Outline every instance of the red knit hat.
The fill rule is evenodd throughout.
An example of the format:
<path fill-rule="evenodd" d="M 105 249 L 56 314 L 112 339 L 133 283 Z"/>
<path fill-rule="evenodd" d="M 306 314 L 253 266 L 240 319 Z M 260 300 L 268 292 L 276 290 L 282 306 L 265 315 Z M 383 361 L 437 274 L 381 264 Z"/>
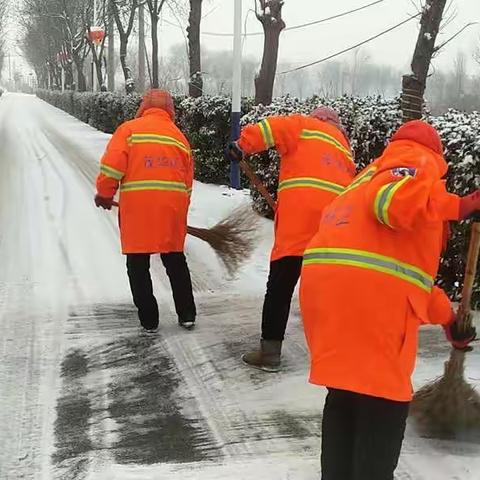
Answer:
<path fill-rule="evenodd" d="M 327 122 L 332 124 L 339 128 L 342 128 L 340 119 L 338 113 L 330 107 L 323 106 L 315 109 L 310 115 L 312 117 L 317 119 L 321 121 Z"/>
<path fill-rule="evenodd" d="M 400 127 L 391 139 L 391 142 L 402 140 L 409 140 L 420 144 L 430 149 L 439 155 L 443 156 L 443 147 L 441 139 L 436 129 L 424 121 L 419 120 L 415 120 L 406 123 Z"/>
<path fill-rule="evenodd" d="M 167 112 L 173 121 L 175 120 L 175 109 L 173 99 L 169 92 L 157 89 L 149 89 L 145 94 L 136 115 L 137 118 L 141 117 L 145 111 L 151 108 L 158 108 L 162 109 Z"/>

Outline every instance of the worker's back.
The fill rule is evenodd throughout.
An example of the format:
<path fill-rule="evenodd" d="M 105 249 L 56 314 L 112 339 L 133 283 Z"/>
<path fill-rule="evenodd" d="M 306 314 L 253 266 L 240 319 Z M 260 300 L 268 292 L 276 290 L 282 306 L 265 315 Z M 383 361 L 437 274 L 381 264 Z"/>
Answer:
<path fill-rule="evenodd" d="M 186 234 L 186 221 L 193 179 L 193 165 L 189 143 L 164 110 L 157 108 L 151 108 L 143 112 L 142 116 L 121 125 L 114 135 L 102 160 L 102 174 L 120 180 L 120 225 L 122 241 L 122 249 L 124 253 L 161 253 L 182 251 Z"/>
<path fill-rule="evenodd" d="M 428 310 L 438 308 L 434 302 L 442 302 L 441 295 L 431 295 L 437 271 L 442 244 L 444 219 L 457 217 L 458 201 L 447 193 L 441 177 L 446 171 L 446 163 L 435 152 L 412 141 L 404 140 L 392 143 L 381 158 L 355 179 L 349 189 L 326 208 L 318 231 L 305 251 L 301 290 L 302 308 L 306 333 L 312 357 L 311 381 L 315 383 L 399 401 L 408 401 L 411 397 L 410 377 L 414 367 L 417 344 L 417 330 L 421 323 L 450 321 L 448 300 L 442 318 L 432 319 Z M 443 172 L 438 167 L 442 161 L 445 167 Z"/>
<path fill-rule="evenodd" d="M 343 132 L 335 126 L 327 122 L 303 115 L 268 117 L 256 125 L 251 125 L 244 128 L 239 142 L 240 147 L 249 154 L 275 147 L 281 156 L 275 231 L 275 243 L 272 253 L 272 261 L 287 256 L 302 256 L 306 245 L 316 232 L 323 209 L 349 185 L 354 177 L 355 169 L 349 144 Z"/>

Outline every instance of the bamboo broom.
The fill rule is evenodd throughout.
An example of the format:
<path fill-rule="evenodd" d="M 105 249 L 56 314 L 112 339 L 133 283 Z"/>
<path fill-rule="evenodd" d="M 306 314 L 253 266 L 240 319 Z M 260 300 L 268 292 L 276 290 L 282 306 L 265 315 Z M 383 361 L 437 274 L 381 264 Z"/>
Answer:
<path fill-rule="evenodd" d="M 187 226 L 187 233 L 209 244 L 224 265 L 229 275 L 233 275 L 238 269 L 251 255 L 255 246 L 258 235 L 258 225 L 259 217 L 254 213 L 249 205 L 236 208 L 225 218 L 211 228 L 204 228 Z M 118 207 L 118 202 L 114 202 L 113 205 Z"/>
<path fill-rule="evenodd" d="M 480 435 L 480 397 L 476 390 L 465 380 L 465 352 L 452 348 L 449 360 L 445 364 L 444 375 L 438 379 L 420 389 L 414 397 L 411 410 L 420 427 L 430 435 L 446 438 L 470 437 Z M 472 227 L 461 302 L 458 311 L 457 317 L 460 329 L 466 330 L 472 327 L 471 304 L 472 292 L 477 270 L 480 248 L 480 223 L 474 223 Z"/>

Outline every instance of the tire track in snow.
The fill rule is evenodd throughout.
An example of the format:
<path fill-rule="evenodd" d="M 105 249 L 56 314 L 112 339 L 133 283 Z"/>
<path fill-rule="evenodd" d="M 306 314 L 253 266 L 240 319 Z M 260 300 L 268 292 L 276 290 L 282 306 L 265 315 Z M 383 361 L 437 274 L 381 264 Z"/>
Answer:
<path fill-rule="evenodd" d="M 88 469 L 96 469 L 98 465 L 102 465 L 110 461 L 108 453 L 109 447 L 109 431 L 108 418 L 99 417 L 96 413 L 106 410 L 107 397 L 102 390 L 106 388 L 108 384 L 107 372 L 100 370 L 96 372 L 98 378 L 95 383 L 97 387 L 94 395 L 92 390 L 84 386 L 85 399 L 78 403 L 71 403 L 70 397 L 60 396 L 57 405 L 57 423 L 63 419 L 69 424 L 70 417 L 78 413 L 80 420 L 88 414 L 88 441 L 92 447 L 87 450 L 83 451 L 81 446 L 80 452 L 73 450 L 73 456 L 80 455 L 79 459 L 70 460 L 71 465 L 65 470 L 63 464 L 68 458 L 59 461 L 62 457 L 62 452 L 57 450 L 52 459 L 61 472 L 59 478 L 69 475 L 75 478 L 80 475 L 84 476 L 88 474 Z M 51 139 L 40 132 L 37 136 L 33 147 L 42 168 L 43 180 L 46 188 L 51 177 L 46 171 L 46 165 L 56 176 L 61 186 L 62 193 L 60 201 L 61 207 L 56 216 L 51 210 L 47 209 L 49 220 L 58 242 L 58 246 L 67 270 L 68 280 L 70 284 L 73 303 L 83 303 L 87 301 L 79 280 L 75 274 L 68 247 L 66 219 L 67 205 L 67 191 L 66 180 L 63 173 L 50 155 L 53 150 L 58 152 L 58 158 L 62 158 L 63 153 L 53 145 Z M 63 435 L 61 426 L 55 431 L 57 439 Z M 62 396 L 69 387 L 68 382 L 62 385 Z M 47 194 L 47 199 L 51 198 Z"/>
<path fill-rule="evenodd" d="M 32 478 L 41 472 L 43 461 L 43 440 L 46 434 L 46 422 L 47 413 L 50 403 L 46 392 L 53 387 L 52 373 L 58 348 L 54 331 L 60 318 L 52 312 L 50 302 L 42 303 L 39 298 L 46 293 L 41 281 L 44 277 L 42 269 L 38 267 L 40 257 L 46 264 L 50 258 L 49 252 L 42 252 L 41 247 L 49 242 L 49 232 L 43 229 L 42 188 L 38 181 L 38 167 L 28 153 L 28 121 L 19 130 L 17 112 L 12 113 L 10 103 L 14 100 L 10 97 L 3 105 L 0 121 L 4 121 L 5 111 L 10 113 L 8 125 L 3 124 L 1 130 L 2 187 L 0 191 L 0 222 L 4 228 L 0 256 L 2 267 L 0 279 L 5 287 L 5 304 L 1 314 L 1 329 L 3 340 L 0 373 L 0 422 L 2 426 L 0 456 L 0 479 Z"/>

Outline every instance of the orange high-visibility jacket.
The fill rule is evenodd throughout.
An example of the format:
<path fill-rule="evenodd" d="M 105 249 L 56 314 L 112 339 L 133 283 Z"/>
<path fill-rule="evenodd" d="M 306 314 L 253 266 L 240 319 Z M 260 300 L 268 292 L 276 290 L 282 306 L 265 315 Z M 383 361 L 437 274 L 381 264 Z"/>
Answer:
<path fill-rule="evenodd" d="M 101 172 L 97 178 L 97 191 L 100 196 L 112 198 L 120 187 L 119 221 L 123 253 L 163 253 L 183 251 L 187 228 L 187 216 L 193 179 L 193 164 L 190 146 L 186 138 L 162 109 L 150 108 L 141 117 L 122 124 L 112 136 L 101 162 Z"/>
<path fill-rule="evenodd" d="M 355 168 L 349 143 L 341 131 L 331 124 L 304 115 L 292 115 L 284 117 L 269 117 L 255 125 L 249 125 L 242 129 L 239 146 L 247 154 L 257 153 L 275 147 L 281 156 L 277 206 L 275 221 L 275 242 L 271 257 L 272 261 L 287 256 L 302 256 L 306 246 L 317 230 L 322 211 L 352 180 L 355 174 Z"/>
<path fill-rule="evenodd" d="M 450 304 L 445 294 L 433 286 L 437 271 L 442 248 L 444 221 L 459 219 L 459 197 L 447 192 L 442 178 L 448 169 L 444 159 L 429 149 L 411 141 L 397 141 L 390 144 L 380 158 L 358 176 L 345 192 L 326 208 L 318 231 L 305 251 L 301 282 L 300 299 L 305 333 L 311 356 L 311 383 L 399 401 L 410 401 L 412 394 L 411 378 L 416 360 L 418 328 L 421 324 L 448 324 L 452 318 Z"/>

